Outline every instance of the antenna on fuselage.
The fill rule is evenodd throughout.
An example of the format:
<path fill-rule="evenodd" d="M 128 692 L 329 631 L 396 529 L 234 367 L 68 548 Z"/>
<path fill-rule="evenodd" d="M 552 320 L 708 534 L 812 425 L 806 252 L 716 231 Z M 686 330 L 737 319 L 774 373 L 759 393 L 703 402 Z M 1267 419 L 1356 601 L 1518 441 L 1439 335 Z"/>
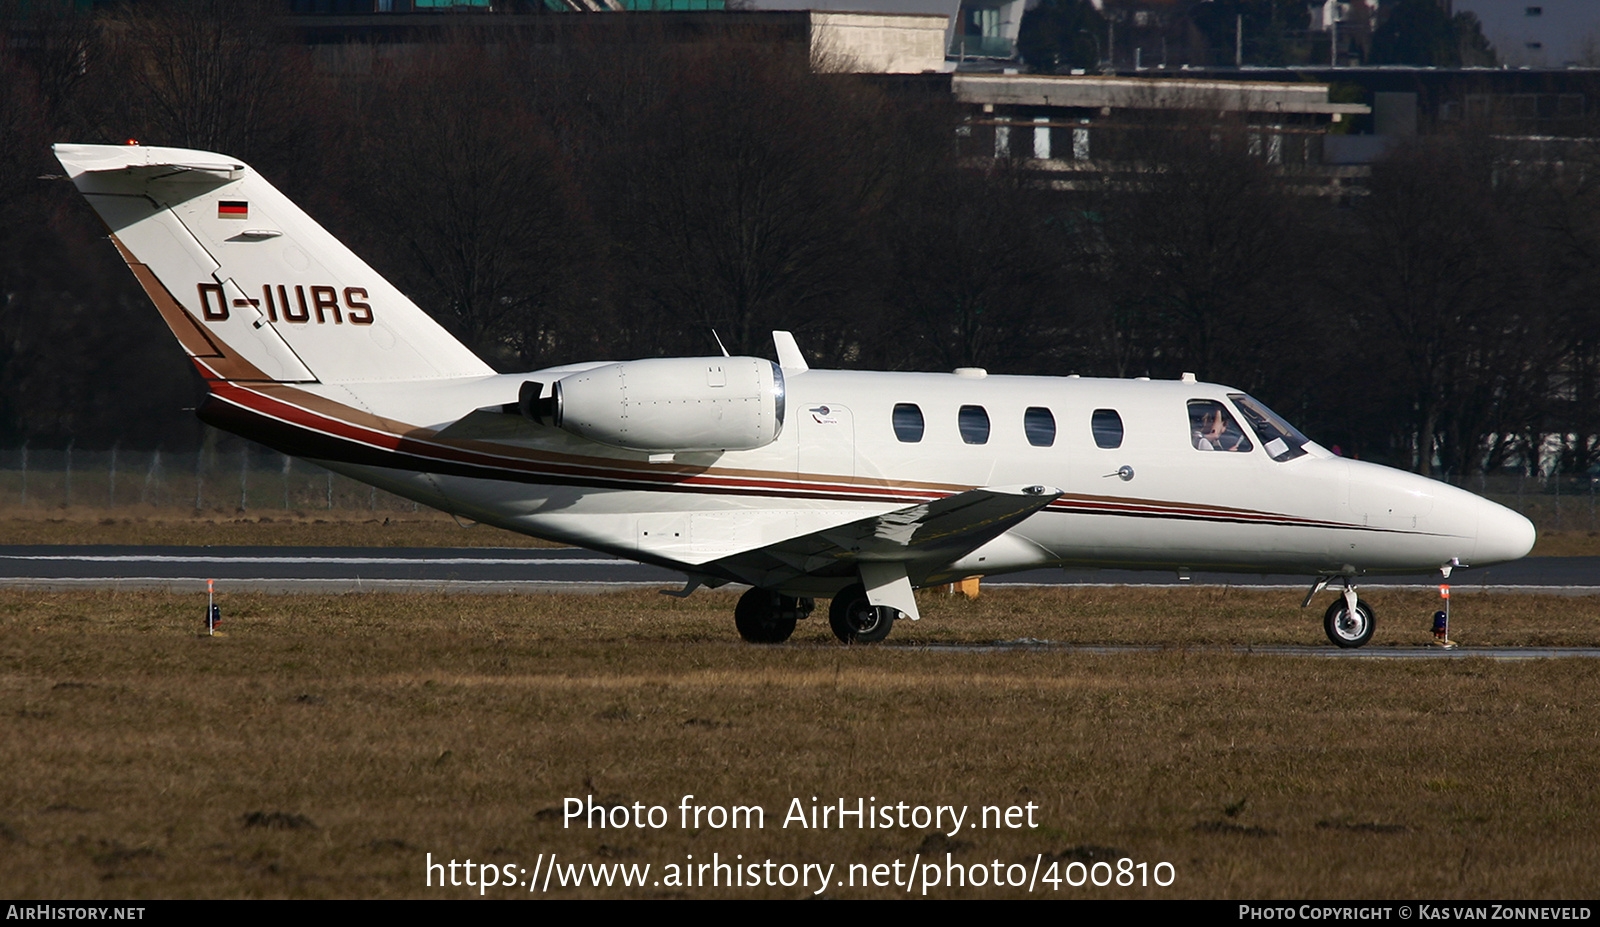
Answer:
<path fill-rule="evenodd" d="M 719 349 L 724 357 L 731 357 L 731 356 L 721 341 L 720 338 L 714 328 L 710 331 L 717 344 Z"/>

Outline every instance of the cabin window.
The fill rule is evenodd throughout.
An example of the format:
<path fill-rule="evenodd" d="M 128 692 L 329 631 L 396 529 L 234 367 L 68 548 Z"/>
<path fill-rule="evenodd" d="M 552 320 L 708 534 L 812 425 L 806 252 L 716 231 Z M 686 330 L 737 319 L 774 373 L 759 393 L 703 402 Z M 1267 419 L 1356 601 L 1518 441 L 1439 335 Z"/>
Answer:
<path fill-rule="evenodd" d="M 1253 446 L 1243 430 L 1220 401 L 1195 399 L 1187 402 L 1192 444 L 1197 450 L 1208 451 L 1249 452 Z"/>
<path fill-rule="evenodd" d="M 1029 407 L 1024 414 L 1024 430 L 1029 444 L 1038 447 L 1048 447 L 1054 445 L 1056 426 L 1052 412 L 1048 408 L 1038 407 Z"/>
<path fill-rule="evenodd" d="M 892 421 L 894 430 L 897 438 L 904 443 L 919 443 L 923 437 L 925 424 L 922 412 L 917 404 L 907 403 L 900 403 L 893 406 Z"/>
<path fill-rule="evenodd" d="M 1124 430 L 1122 419 L 1116 410 L 1108 409 L 1098 409 L 1093 412 L 1091 423 L 1094 440 L 1097 446 L 1103 449 L 1112 449 L 1119 448 L 1123 440 Z"/>
<path fill-rule="evenodd" d="M 958 419 L 959 430 L 964 443 L 978 445 L 987 443 L 990 431 L 990 420 L 986 411 L 982 406 L 964 405 L 959 408 Z"/>

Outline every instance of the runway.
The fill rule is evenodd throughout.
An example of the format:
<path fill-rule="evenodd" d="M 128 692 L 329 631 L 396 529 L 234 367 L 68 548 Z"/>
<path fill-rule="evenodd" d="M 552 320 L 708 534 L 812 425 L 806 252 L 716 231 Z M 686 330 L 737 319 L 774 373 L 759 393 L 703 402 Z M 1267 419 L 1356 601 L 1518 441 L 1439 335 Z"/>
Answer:
<path fill-rule="evenodd" d="M 106 588 L 194 591 L 211 578 L 230 590 L 279 592 L 420 591 L 493 594 L 604 590 L 629 587 L 678 586 L 684 581 L 680 573 L 573 548 L 390 548 L 112 546 L 0 546 L 0 587 L 45 589 Z M 1453 593 L 1483 592 L 1600 595 L 1600 557 L 1536 557 L 1484 569 L 1458 569 L 1450 579 Z M 1225 586 L 1236 588 L 1308 588 L 1309 576 L 1193 572 L 1186 583 L 1169 572 L 1049 569 L 985 578 L 988 587 L 1033 587 L 1131 585 L 1152 587 Z M 1437 573 L 1410 576 L 1364 577 L 1361 585 L 1382 587 L 1432 587 L 1441 581 Z"/>
<path fill-rule="evenodd" d="M 54 591 L 90 589 L 150 590 L 179 593 L 204 593 L 207 580 L 216 580 L 218 592 L 318 593 L 377 592 L 440 592 L 458 594 L 592 593 L 627 588 L 678 588 L 684 580 L 680 573 L 573 548 L 395 548 L 111 546 L 0 546 L 0 587 Z M 1279 590 L 1298 595 L 1309 586 L 1309 576 L 1194 572 L 1185 583 L 1170 573 L 1115 570 L 1053 570 L 1032 571 L 984 579 L 986 588 L 1046 588 L 1073 586 L 1214 587 Z M 1480 570 L 1460 570 L 1451 577 L 1452 593 L 1600 595 L 1600 557 L 1542 557 Z M 1600 657 L 1600 648 L 1530 647 L 1440 649 L 1426 645 L 1342 650 L 1327 646 L 1199 647 L 1228 653 L 1351 659 L 1454 659 L 1473 657 L 1507 661 Z M 1091 645 L 1032 639 L 940 645 L 910 645 L 890 641 L 878 646 L 971 652 L 1063 650 L 1097 653 L 1155 652 L 1170 649 L 1157 645 Z M 1364 587 L 1435 588 L 1440 576 L 1433 574 L 1363 579 Z"/>

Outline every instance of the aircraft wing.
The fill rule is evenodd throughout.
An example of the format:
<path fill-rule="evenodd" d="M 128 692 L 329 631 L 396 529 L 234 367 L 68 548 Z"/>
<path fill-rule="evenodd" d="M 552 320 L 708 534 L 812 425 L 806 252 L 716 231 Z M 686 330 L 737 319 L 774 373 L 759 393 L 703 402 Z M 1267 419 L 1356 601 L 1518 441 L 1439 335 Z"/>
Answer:
<path fill-rule="evenodd" d="M 913 583 L 999 536 L 1060 497 L 1062 490 L 1043 486 L 979 488 L 729 555 L 700 565 L 705 572 L 732 575 L 740 581 L 768 588 L 778 588 L 799 577 L 854 577 L 864 564 L 894 564 L 902 566 Z"/>

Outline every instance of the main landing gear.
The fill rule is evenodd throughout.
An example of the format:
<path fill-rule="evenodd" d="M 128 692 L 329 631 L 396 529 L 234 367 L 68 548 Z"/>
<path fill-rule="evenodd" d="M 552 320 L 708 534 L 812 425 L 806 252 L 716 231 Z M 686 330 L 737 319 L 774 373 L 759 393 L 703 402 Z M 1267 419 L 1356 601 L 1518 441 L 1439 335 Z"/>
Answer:
<path fill-rule="evenodd" d="M 809 597 L 794 597 L 759 588 L 751 588 L 738 601 L 735 611 L 736 626 L 742 638 L 751 643 L 773 644 L 785 642 L 794 631 L 797 621 L 809 617 L 814 608 L 814 600 Z"/>
<path fill-rule="evenodd" d="M 741 637 L 748 642 L 762 644 L 783 643 L 792 635 L 798 621 L 809 617 L 815 606 L 813 598 L 790 596 L 759 588 L 750 588 L 738 601 L 735 611 L 735 623 Z M 832 599 L 829 610 L 829 623 L 836 637 L 843 643 L 874 643 L 885 639 L 902 612 L 888 606 L 872 606 L 861 583 L 844 589 Z"/>
<path fill-rule="evenodd" d="M 1332 643 L 1338 647 L 1348 649 L 1361 647 L 1370 641 L 1375 629 L 1375 615 L 1370 605 L 1358 598 L 1352 576 L 1339 576 L 1344 588 L 1341 596 L 1335 599 L 1325 613 L 1324 624 L 1325 632 Z M 1308 605 L 1315 594 L 1325 588 L 1333 577 L 1320 577 L 1307 596 L 1303 606 Z"/>
<path fill-rule="evenodd" d="M 872 605 L 868 599 L 865 588 L 860 584 L 855 584 L 840 591 L 831 601 L 829 612 L 830 625 L 836 637 L 843 643 L 874 643 L 884 640 L 889 634 L 896 619 L 901 613 L 892 607 Z"/>

